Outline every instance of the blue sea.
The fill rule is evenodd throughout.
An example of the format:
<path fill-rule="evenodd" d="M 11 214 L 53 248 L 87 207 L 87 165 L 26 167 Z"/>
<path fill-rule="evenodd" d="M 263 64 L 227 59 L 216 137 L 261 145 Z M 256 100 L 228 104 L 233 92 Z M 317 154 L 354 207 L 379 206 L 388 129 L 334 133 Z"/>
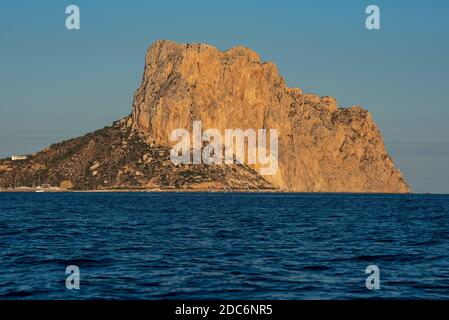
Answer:
<path fill-rule="evenodd" d="M 298 194 L 278 193 L 0 193 L 0 299 L 383 299 L 449 299 L 449 195 Z M 66 289 L 66 268 L 69 264 L 79 266 L 80 290 Z M 380 290 L 367 290 L 365 283 L 367 276 L 365 270 L 371 264 L 379 267 Z"/>

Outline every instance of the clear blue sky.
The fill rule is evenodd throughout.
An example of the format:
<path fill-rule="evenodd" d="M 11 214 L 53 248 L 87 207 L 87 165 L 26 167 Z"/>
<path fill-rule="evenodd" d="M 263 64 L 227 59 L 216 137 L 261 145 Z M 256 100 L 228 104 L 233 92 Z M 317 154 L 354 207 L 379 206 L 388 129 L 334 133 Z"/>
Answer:
<path fill-rule="evenodd" d="M 245 45 L 257 51 L 263 59 L 275 62 L 289 86 L 336 97 L 342 106 L 360 105 L 370 110 L 382 132 L 388 150 L 415 192 L 432 192 L 449 193 L 449 60 L 449 0 L 418 1 L 414 0 L 376 1 L 351 0 L 277 1 L 74 1 L 39 1 L 1 0 L 0 5 L 0 157 L 37 151 L 52 143 L 102 127 L 130 113 L 133 94 L 141 79 L 146 48 L 156 39 L 168 39 L 180 42 L 206 42 L 224 50 L 236 45 Z M 368 31 L 365 27 L 365 9 L 370 3 L 380 6 L 382 31 Z M 65 30 L 65 7 L 71 4 L 79 5 L 81 12 L 81 31 Z"/>

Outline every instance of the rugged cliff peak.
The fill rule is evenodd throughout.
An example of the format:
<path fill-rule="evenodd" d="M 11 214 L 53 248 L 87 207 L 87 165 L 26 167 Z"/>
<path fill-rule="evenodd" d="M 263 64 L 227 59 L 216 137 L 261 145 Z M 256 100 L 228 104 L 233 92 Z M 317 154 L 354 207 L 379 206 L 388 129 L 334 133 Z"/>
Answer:
<path fill-rule="evenodd" d="M 211 45 L 201 44 L 182 44 L 160 40 L 151 45 L 146 54 L 145 67 L 142 83 L 135 94 L 132 113 L 133 127 L 160 145 L 170 145 L 170 134 L 174 129 L 183 128 L 191 130 L 193 121 L 201 121 L 204 128 L 229 129 L 246 129 L 273 128 L 279 130 L 279 174 L 265 178 L 279 188 L 295 191 L 328 192 L 409 192 L 409 187 L 385 150 L 383 139 L 370 114 L 359 107 L 339 108 L 336 100 L 330 96 L 321 97 L 310 93 L 304 94 L 300 88 L 288 88 L 272 62 L 261 62 L 259 55 L 250 49 L 240 46 L 222 52 Z"/>

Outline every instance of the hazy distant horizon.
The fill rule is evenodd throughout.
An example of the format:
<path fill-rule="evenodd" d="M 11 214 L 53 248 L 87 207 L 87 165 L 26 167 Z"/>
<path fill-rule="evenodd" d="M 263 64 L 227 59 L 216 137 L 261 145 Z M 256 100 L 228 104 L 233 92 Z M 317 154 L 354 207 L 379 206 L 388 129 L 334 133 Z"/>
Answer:
<path fill-rule="evenodd" d="M 137 1 L 130 3 L 104 3 L 89 1 L 73 1 L 81 10 L 81 30 L 71 31 L 65 29 L 65 8 L 69 3 L 57 1 L 37 2 L 8 0 L 0 2 L 0 84 L 0 158 L 35 152 L 51 144 L 101 128 L 131 113 L 133 95 L 141 80 L 146 49 L 154 40 L 165 39 L 185 43 L 198 42 L 212 44 L 222 51 L 241 44 L 257 51 L 263 61 L 273 61 L 289 87 L 300 87 L 303 91 L 336 97 L 341 107 L 360 105 L 370 111 L 383 136 L 387 150 L 415 193 L 449 193 L 449 111 L 446 105 L 449 68 L 449 45 L 446 40 L 448 33 L 449 1 L 401 1 L 345 2 L 319 1 L 300 3 L 296 1 L 272 2 L 257 1 L 216 3 L 201 1 L 189 3 L 174 1 L 155 4 Z M 382 31 L 369 31 L 364 26 L 364 9 L 369 4 L 377 4 L 381 10 Z"/>

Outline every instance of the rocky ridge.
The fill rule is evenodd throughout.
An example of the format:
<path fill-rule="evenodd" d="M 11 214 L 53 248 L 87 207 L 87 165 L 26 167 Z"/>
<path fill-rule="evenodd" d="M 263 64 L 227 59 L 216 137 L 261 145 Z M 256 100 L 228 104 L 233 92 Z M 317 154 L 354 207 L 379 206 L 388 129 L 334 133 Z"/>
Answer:
<path fill-rule="evenodd" d="M 223 191 L 236 190 L 270 190 L 274 187 L 252 169 L 245 165 L 231 165 L 227 166 L 213 165 L 198 165 L 193 168 L 186 165 L 175 165 L 169 160 L 170 148 L 147 141 L 149 137 L 139 133 L 131 127 L 131 117 L 125 117 L 112 125 L 80 137 L 55 144 L 21 161 L 12 161 L 8 159 L 0 160 L 0 186 L 6 189 L 22 186 L 31 187 L 46 185 L 75 190 L 112 190 L 116 189 L 161 191 L 168 190 L 219 190 Z"/>

